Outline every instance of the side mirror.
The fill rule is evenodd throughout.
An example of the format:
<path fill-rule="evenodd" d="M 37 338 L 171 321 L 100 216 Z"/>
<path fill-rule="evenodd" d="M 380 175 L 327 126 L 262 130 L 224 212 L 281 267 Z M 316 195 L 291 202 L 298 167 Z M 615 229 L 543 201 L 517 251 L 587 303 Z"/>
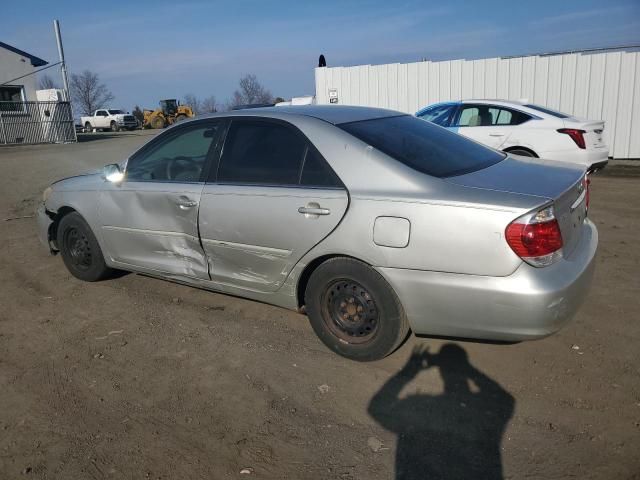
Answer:
<path fill-rule="evenodd" d="M 103 177 L 108 181 L 114 183 L 118 183 L 123 180 L 124 174 L 121 170 L 118 164 L 108 164 L 103 169 Z"/>

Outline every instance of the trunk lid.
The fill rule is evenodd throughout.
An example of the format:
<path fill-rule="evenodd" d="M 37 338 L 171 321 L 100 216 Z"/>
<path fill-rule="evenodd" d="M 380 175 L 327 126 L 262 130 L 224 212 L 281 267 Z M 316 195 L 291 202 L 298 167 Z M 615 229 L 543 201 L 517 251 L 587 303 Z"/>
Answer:
<path fill-rule="evenodd" d="M 482 170 L 459 176 L 446 178 L 448 182 L 467 187 L 507 192 L 540 197 L 542 205 L 548 201 L 553 201 L 555 214 L 559 224 L 563 238 L 563 251 L 565 256 L 570 255 L 580 238 L 582 224 L 586 217 L 586 193 L 583 181 L 586 173 L 585 168 L 578 165 L 509 155 L 505 160 Z"/>

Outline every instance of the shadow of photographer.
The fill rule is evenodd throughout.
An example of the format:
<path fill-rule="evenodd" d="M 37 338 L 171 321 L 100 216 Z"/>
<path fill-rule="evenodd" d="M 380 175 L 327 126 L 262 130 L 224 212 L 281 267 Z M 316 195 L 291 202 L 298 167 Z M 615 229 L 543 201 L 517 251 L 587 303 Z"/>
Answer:
<path fill-rule="evenodd" d="M 512 415 L 515 403 L 514 398 L 496 382 L 469 363 L 466 351 L 456 344 L 449 343 L 442 346 L 438 354 L 431 354 L 425 349 L 416 348 L 403 368 L 383 386 L 371 400 L 368 410 L 370 415 L 385 428 L 397 434 L 397 448 L 395 470 L 397 480 L 422 479 L 503 479 L 500 446 L 503 433 Z M 437 366 L 444 384 L 444 393 L 436 395 L 418 393 L 410 394 L 403 398 L 399 397 L 402 389 L 416 377 L 419 372 Z"/>

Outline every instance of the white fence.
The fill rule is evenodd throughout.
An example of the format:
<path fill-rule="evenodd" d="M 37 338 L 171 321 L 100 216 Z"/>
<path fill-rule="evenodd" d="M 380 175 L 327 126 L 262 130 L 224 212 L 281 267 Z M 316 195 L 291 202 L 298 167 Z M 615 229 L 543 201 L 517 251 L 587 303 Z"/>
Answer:
<path fill-rule="evenodd" d="M 328 104 L 330 91 L 339 104 L 382 107 L 412 113 L 434 102 L 475 98 L 523 99 L 577 116 L 597 120 L 605 120 L 605 138 L 610 148 L 610 156 L 617 158 L 640 158 L 640 48 L 630 48 L 616 51 L 596 52 L 598 51 L 506 58 L 493 58 L 476 60 L 428 61 L 404 64 L 367 65 L 348 67 L 315 68 L 316 96 L 318 104 Z"/>

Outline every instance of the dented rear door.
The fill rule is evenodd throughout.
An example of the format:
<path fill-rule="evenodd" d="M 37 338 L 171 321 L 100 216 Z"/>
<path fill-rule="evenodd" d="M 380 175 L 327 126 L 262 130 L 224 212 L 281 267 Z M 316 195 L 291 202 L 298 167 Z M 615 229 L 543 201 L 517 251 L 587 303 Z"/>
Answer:
<path fill-rule="evenodd" d="M 224 144 L 217 173 L 211 176 L 203 192 L 200 211 L 200 235 L 210 266 L 211 279 L 219 285 L 264 292 L 273 292 L 279 289 L 299 259 L 332 232 L 343 218 L 349 203 L 347 191 L 320 153 L 299 130 L 287 122 L 270 119 L 250 117 L 232 120 Z"/>

